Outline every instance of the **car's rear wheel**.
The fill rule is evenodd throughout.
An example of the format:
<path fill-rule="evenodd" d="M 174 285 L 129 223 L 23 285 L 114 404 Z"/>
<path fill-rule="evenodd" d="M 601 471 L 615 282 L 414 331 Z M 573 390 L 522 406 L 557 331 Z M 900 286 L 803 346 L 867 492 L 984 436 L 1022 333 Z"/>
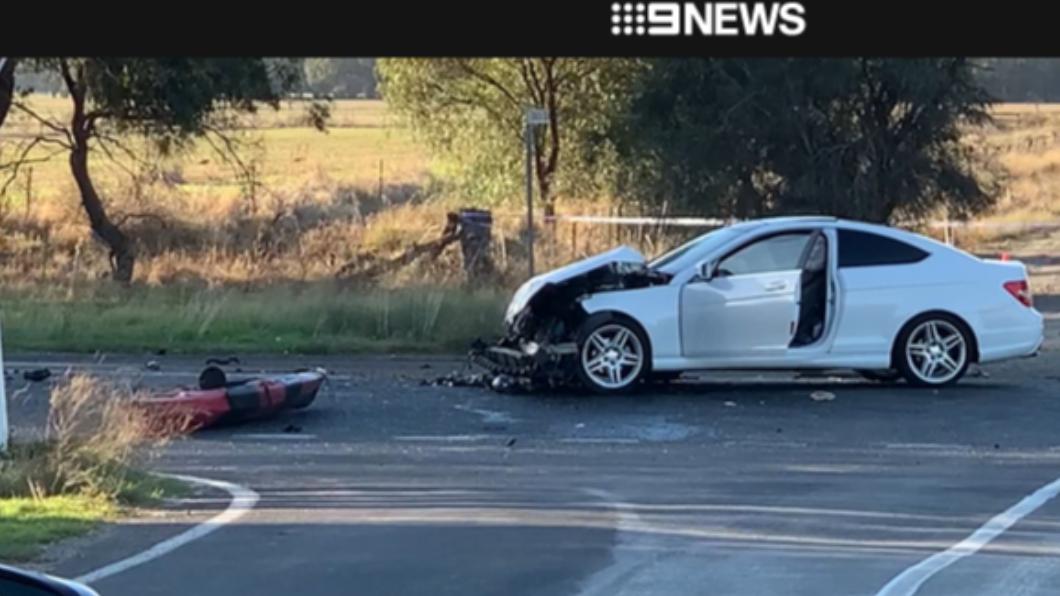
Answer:
<path fill-rule="evenodd" d="M 606 315 L 590 317 L 582 327 L 578 336 L 577 372 L 582 383 L 591 390 L 602 393 L 618 393 L 631 389 L 650 370 L 650 347 L 646 336 L 637 324 L 625 317 Z"/>
<path fill-rule="evenodd" d="M 899 336 L 894 356 L 896 368 L 909 383 L 918 386 L 942 386 L 955 383 L 964 375 L 970 363 L 972 351 L 972 340 L 966 326 L 957 318 L 941 313 L 923 315 L 908 323 Z"/>

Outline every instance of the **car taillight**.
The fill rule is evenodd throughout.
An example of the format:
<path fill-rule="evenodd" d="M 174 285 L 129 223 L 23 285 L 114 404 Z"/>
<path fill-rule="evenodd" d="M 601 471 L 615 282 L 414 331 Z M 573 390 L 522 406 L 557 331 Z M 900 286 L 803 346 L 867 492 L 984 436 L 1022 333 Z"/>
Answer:
<path fill-rule="evenodd" d="M 1020 280 L 1016 281 L 1011 281 L 1003 283 L 1004 289 L 1025 306 L 1032 307 L 1033 303 L 1032 297 L 1028 282 L 1025 280 Z"/>

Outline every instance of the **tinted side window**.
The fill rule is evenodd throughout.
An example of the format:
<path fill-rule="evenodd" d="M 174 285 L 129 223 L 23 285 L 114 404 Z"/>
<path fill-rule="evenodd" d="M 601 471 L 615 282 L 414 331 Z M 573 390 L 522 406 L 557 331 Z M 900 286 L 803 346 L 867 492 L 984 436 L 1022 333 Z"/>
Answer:
<path fill-rule="evenodd" d="M 794 270 L 799 268 L 799 260 L 810 236 L 810 231 L 775 235 L 756 242 L 738 250 L 720 262 L 719 273 L 723 275 L 737 275 Z"/>
<path fill-rule="evenodd" d="M 906 243 L 872 233 L 850 230 L 838 229 L 838 267 L 856 267 L 905 264 L 916 263 L 927 257 L 928 253 Z"/>

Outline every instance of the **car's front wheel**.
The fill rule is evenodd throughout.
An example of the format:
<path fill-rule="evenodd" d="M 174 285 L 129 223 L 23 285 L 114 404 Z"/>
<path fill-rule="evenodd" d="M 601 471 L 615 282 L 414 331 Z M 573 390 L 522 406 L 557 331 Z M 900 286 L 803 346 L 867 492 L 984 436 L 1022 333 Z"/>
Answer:
<path fill-rule="evenodd" d="M 577 373 L 582 383 L 591 390 L 602 393 L 617 393 L 631 389 L 650 370 L 650 349 L 648 340 L 639 326 L 627 317 L 605 315 L 590 317 L 582 327 L 578 335 Z"/>
<path fill-rule="evenodd" d="M 896 368 L 909 383 L 918 386 L 942 386 L 955 383 L 964 375 L 970 363 L 972 351 L 971 338 L 965 325 L 954 317 L 940 313 L 921 316 L 909 323 L 899 336 L 894 356 Z"/>

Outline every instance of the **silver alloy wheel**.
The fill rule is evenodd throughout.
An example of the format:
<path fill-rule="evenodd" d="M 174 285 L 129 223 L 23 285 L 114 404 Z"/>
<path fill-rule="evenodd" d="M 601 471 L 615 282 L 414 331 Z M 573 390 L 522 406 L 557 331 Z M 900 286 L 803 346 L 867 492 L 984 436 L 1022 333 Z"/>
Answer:
<path fill-rule="evenodd" d="M 929 384 L 943 384 L 953 379 L 963 370 L 966 363 L 968 352 L 965 337 L 956 326 L 944 320 L 932 319 L 919 324 L 912 332 L 906 343 L 906 357 L 911 371 L 922 381 Z"/>
<path fill-rule="evenodd" d="M 586 375 L 594 384 L 606 389 L 622 389 L 637 379 L 644 365 L 644 350 L 641 341 L 635 332 L 624 325 L 612 323 L 600 327 L 593 331 L 585 341 L 581 351 L 581 364 Z"/>

